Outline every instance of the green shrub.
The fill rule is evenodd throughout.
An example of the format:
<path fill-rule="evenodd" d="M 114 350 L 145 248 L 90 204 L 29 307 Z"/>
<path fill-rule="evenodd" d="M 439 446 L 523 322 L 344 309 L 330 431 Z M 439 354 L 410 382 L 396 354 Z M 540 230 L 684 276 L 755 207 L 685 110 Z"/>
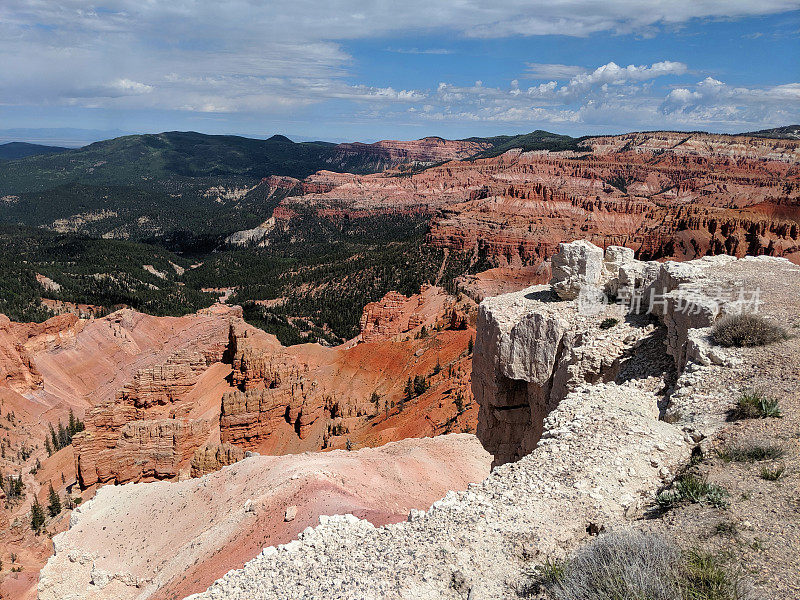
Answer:
<path fill-rule="evenodd" d="M 612 328 L 618 324 L 619 320 L 615 318 L 607 318 L 600 322 L 599 329 L 606 330 Z"/>
<path fill-rule="evenodd" d="M 732 409 L 728 416 L 729 420 L 737 420 L 759 418 L 780 418 L 782 415 L 778 401 L 774 398 L 761 393 L 755 390 L 746 390 L 737 401 L 736 407 Z"/>
<path fill-rule="evenodd" d="M 763 466 L 760 473 L 760 477 L 765 480 L 770 481 L 776 481 L 781 478 L 784 474 L 786 469 L 784 465 L 778 465 L 774 467 Z"/>
<path fill-rule="evenodd" d="M 568 561 L 561 563 L 547 562 L 538 568 L 531 581 L 517 590 L 519 596 L 533 598 L 543 591 L 549 600 L 747 600 L 749 594 L 740 575 L 729 570 L 717 556 L 699 551 L 684 553 L 671 541 L 655 534 L 630 531 L 604 534 L 584 546 Z"/>
<path fill-rule="evenodd" d="M 729 504 L 729 493 L 723 488 L 717 485 L 708 483 L 707 481 L 692 474 L 684 474 L 673 482 L 671 490 L 663 491 L 656 496 L 656 503 L 661 509 L 667 510 L 684 503 L 696 503 L 707 504 L 719 508 L 726 508 Z"/>
<path fill-rule="evenodd" d="M 744 600 L 751 597 L 740 574 L 734 573 L 727 568 L 718 557 L 712 554 L 695 550 L 688 553 L 685 564 L 687 569 L 685 581 L 682 586 L 682 597 L 686 600 Z"/>
<path fill-rule="evenodd" d="M 714 342 L 722 346 L 749 347 L 766 345 L 786 339 L 788 335 L 784 328 L 775 324 L 760 316 L 751 314 L 731 315 L 724 317 L 712 327 L 712 338 Z"/>

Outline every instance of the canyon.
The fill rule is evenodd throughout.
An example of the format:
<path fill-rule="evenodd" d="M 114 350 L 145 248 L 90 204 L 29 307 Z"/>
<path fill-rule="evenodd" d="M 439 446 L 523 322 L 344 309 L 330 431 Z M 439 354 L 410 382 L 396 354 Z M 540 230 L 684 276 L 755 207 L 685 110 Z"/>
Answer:
<path fill-rule="evenodd" d="M 742 310 L 735 297 L 720 297 L 719 290 L 762 290 L 761 311 L 774 321 L 795 323 L 800 257 L 800 141 L 697 133 L 651 132 L 577 139 L 573 150 L 556 152 L 513 149 L 493 157 L 489 141 L 432 139 L 337 145 L 332 170 L 359 160 L 371 175 L 320 170 L 304 178 L 273 174 L 245 188 L 213 187 L 213 197 L 232 206 L 258 198 L 271 214 L 261 225 L 226 236 L 224 244 L 238 252 L 267 251 L 283 238 L 303 245 L 315 229 L 300 226 L 311 218 L 337 227 L 383 217 L 425 223 L 424 246 L 441 252 L 437 272 L 414 293 L 393 291 L 363 305 L 356 336 L 338 345 L 305 342 L 290 346 L 248 322 L 231 283 L 207 287 L 220 301 L 196 312 L 175 318 L 62 300 L 41 300 L 57 315 L 41 323 L 17 323 L 0 314 L 0 415 L 4 429 L 0 473 L 25 481 L 22 499 L 0 498 L 0 541 L 23 571 L 4 574 L 0 598 L 271 598 L 328 596 L 344 588 L 342 598 L 497 598 L 514 585 L 529 562 L 564 556 L 587 540 L 589 525 L 636 526 L 658 492 L 684 468 L 692 452 L 722 431 L 733 397 L 748 385 L 736 369 L 768 358 L 750 349 L 721 349 L 708 336 L 715 319 Z M 70 508 L 47 520 L 43 536 L 28 527 L 34 499 L 46 506 L 51 484 Z M 45 449 L 50 429 L 77 415 L 84 427 L 64 447 Z M 58 276 L 38 276 L 43 291 L 57 296 Z M 269 296 L 251 302 L 268 309 L 287 300 Z M 173 265 L 177 279 L 203 264 Z M 463 263 L 453 280 L 442 274 Z M 313 283 L 297 287 L 313 296 Z"/>
<path fill-rule="evenodd" d="M 109 484 L 171 480 L 177 482 L 215 472 L 248 456 L 296 454 L 310 451 L 363 448 L 455 431 L 474 431 L 478 414 L 469 389 L 470 355 L 466 349 L 474 335 L 475 303 L 466 297 L 459 299 L 434 286 L 426 286 L 414 297 L 393 293 L 363 312 L 364 334 L 337 348 L 310 344 L 284 348 L 273 336 L 244 322 L 241 307 L 218 304 L 192 315 L 175 318 L 153 317 L 125 309 L 100 318 L 82 318 L 70 313 L 40 324 L 19 324 L 4 319 L 0 332 L 3 344 L 0 416 L 14 418 L 4 439 L 2 474 L 11 476 L 35 463 L 43 466 L 24 472 L 25 488 L 46 505 L 48 484 L 65 497 L 78 501 L 91 499 Z M 478 443 L 455 441 L 430 447 L 428 455 L 420 455 L 419 445 L 408 444 L 387 458 L 366 463 L 383 478 L 418 478 L 418 486 L 401 492 L 396 483 L 369 479 L 361 497 L 367 515 L 386 522 L 402 518 L 409 508 L 422 508 L 449 489 L 480 479 L 488 467 L 488 457 Z M 49 554 L 47 538 L 32 535 L 26 521 L 33 497 L 26 494 L 25 500 L 4 506 L 2 540 L 25 569 L 25 575 L 12 574 L 0 586 L 1 593 L 24 598 L 35 593 L 36 573 Z M 69 412 L 83 419 L 84 429 L 72 436 L 71 445 L 48 456 L 43 447 L 49 425 L 66 421 Z M 261 550 L 253 545 L 237 550 L 242 561 L 197 569 L 196 580 L 206 585 Z M 301 523 L 312 524 L 323 509 L 310 494 L 311 510 L 274 540 L 289 541 Z M 305 463 L 289 457 L 268 472 L 290 470 Z M 70 521 L 62 515 L 47 526 L 51 534 L 66 529 Z M 406 393 L 406 381 L 418 378 L 425 381 L 425 389 Z M 352 501 L 350 484 L 340 486 L 341 503 Z M 311 470 L 311 490 L 327 489 Z M 376 465 L 398 463 L 381 476 Z M 444 468 L 453 478 L 432 477 Z M 265 492 L 265 503 L 273 502 L 271 492 Z M 222 550 L 215 546 L 207 560 Z"/>
<path fill-rule="evenodd" d="M 417 597 L 486 599 L 503 597 L 521 583 L 528 563 L 563 556 L 590 538 L 594 531 L 644 527 L 657 493 L 680 473 L 698 447 L 709 451 L 738 393 L 770 376 L 768 364 L 776 354 L 792 356 L 798 338 L 787 339 L 774 348 L 723 348 L 714 344 L 709 333 L 718 317 L 743 311 L 741 296 L 719 290 L 761 290 L 759 313 L 772 321 L 797 324 L 799 267 L 782 258 L 713 256 L 686 262 L 639 261 L 631 249 L 580 242 L 562 244 L 552 260 L 552 281 L 483 300 L 477 314 L 470 386 L 478 410 L 476 435 L 452 434 L 347 450 L 268 456 L 325 435 L 326 408 L 311 379 L 310 347 L 282 349 L 269 336 L 233 318 L 229 324 L 230 389 L 223 396 L 219 435 L 232 439 L 213 452 L 204 446 L 196 463 L 221 468 L 192 479 L 100 488 L 92 499 L 72 512 L 69 530 L 54 537 L 55 554 L 41 572 L 39 598 L 176 598 L 209 599 L 306 597 L 381 598 Z M 428 306 L 422 298 L 442 295 L 429 287 L 415 300 L 392 295 L 365 311 L 363 321 L 377 324 L 393 314 L 399 325 L 371 329 L 401 345 L 420 341 L 421 324 L 410 331 L 403 305 Z M 377 351 L 376 339 L 330 352 Z M 626 301 L 628 291 L 643 300 L 633 306 Z M 167 402 L 157 386 L 151 399 Z M 242 395 L 246 411 L 236 413 Z M 744 375 L 750 365 L 757 379 Z M 226 416 L 245 416 L 227 424 Z M 154 554 L 141 554 L 145 544 Z"/>
<path fill-rule="evenodd" d="M 684 263 L 641 263 L 620 248 L 561 245 L 562 269 L 549 286 L 536 286 L 481 303 L 473 368 L 473 389 L 480 406 L 479 440 L 494 454 L 496 466 L 485 480 L 462 491 L 452 491 L 425 511 L 412 510 L 405 522 L 380 527 L 353 514 L 325 517 L 290 543 L 267 547 L 241 569 L 232 571 L 191 600 L 304 597 L 377 598 L 461 598 L 488 599 L 513 596 L 524 582 L 525 567 L 563 556 L 601 531 L 648 527 L 643 516 L 655 502 L 655 495 L 679 473 L 697 447 L 709 451 L 716 432 L 726 427 L 726 417 L 738 392 L 757 382 L 743 375 L 742 365 L 753 365 L 762 378 L 773 354 L 790 355 L 797 349 L 796 337 L 782 342 L 775 348 L 719 348 L 709 337 L 716 316 L 741 312 L 739 301 L 720 299 L 717 291 L 733 283 L 767 292 L 760 313 L 773 321 L 797 323 L 799 267 L 784 259 L 765 257 L 710 257 Z M 607 303 L 588 315 L 568 289 L 576 283 L 598 294 L 618 285 L 632 273 L 644 274 L 631 285 L 647 298 L 663 297 L 658 313 L 630 311 L 624 304 Z M 789 565 L 783 571 L 790 581 L 772 588 L 794 589 Z M 618 320 L 610 329 L 599 325 L 610 317 Z"/>

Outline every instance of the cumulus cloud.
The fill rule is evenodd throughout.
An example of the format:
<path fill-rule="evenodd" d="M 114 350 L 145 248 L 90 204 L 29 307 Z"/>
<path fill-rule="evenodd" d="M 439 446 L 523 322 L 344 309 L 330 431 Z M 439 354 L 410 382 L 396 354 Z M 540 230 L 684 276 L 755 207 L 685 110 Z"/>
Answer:
<path fill-rule="evenodd" d="M 442 81 L 429 99 L 435 100 L 418 113 L 419 118 L 429 120 L 459 120 L 519 123 L 606 125 L 610 123 L 624 123 L 626 128 L 704 126 L 721 124 L 763 124 L 794 121 L 800 116 L 800 84 L 794 83 L 764 88 L 732 87 L 710 76 L 690 87 L 680 86 L 670 90 L 655 87 L 656 79 L 669 76 L 680 77 L 688 72 L 687 66 L 681 62 L 661 61 L 648 65 L 620 66 L 613 62 L 580 72 L 561 85 L 555 80 L 522 89 L 516 79 L 506 88 L 485 86 L 477 82 L 471 86 L 456 86 Z"/>
<path fill-rule="evenodd" d="M 609 95 L 615 93 L 615 89 L 631 82 L 643 82 L 667 75 L 683 75 L 687 69 L 686 65 L 679 62 L 663 61 L 649 65 L 629 65 L 622 68 L 612 61 L 591 71 L 583 70 L 571 77 L 567 83 L 561 85 L 555 80 L 529 87 L 524 90 L 520 88 L 518 80 L 513 80 L 508 89 L 486 87 L 477 82 L 474 86 L 462 87 L 440 83 L 437 89 L 438 98 L 444 102 L 513 99 L 519 102 L 553 104 L 568 104 L 595 94 Z M 623 90 L 629 95 L 637 92 L 642 88 L 628 87 Z"/>
<path fill-rule="evenodd" d="M 669 92 L 660 107 L 663 114 L 677 120 L 715 122 L 727 121 L 733 118 L 748 122 L 755 122 L 765 117 L 772 121 L 795 120 L 800 106 L 800 83 L 795 83 L 759 88 L 738 87 L 732 86 L 711 77 L 707 77 L 691 87 L 678 87 Z"/>

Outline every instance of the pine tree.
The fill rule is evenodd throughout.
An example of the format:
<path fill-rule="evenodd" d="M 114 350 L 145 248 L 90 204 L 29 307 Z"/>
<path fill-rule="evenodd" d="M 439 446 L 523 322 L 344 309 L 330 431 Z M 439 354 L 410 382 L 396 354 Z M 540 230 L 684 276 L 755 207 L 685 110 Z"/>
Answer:
<path fill-rule="evenodd" d="M 55 517 L 60 513 L 62 509 L 60 499 L 58 493 L 54 489 L 51 482 L 50 484 L 49 491 L 49 501 L 48 510 L 51 517 Z"/>
<path fill-rule="evenodd" d="M 77 431 L 76 426 L 76 422 L 74 414 L 72 409 L 70 408 L 69 412 L 68 423 L 68 432 L 72 435 Z"/>
<path fill-rule="evenodd" d="M 38 534 L 44 526 L 45 521 L 45 517 L 44 512 L 41 505 L 39 504 L 38 499 L 34 498 L 34 503 L 31 508 L 31 529 Z"/>
<path fill-rule="evenodd" d="M 66 447 L 70 442 L 68 434 L 62 423 L 59 420 L 58 429 L 58 433 L 59 449 Z"/>
<path fill-rule="evenodd" d="M 59 442 L 58 437 L 53 427 L 52 423 L 50 423 L 49 426 L 51 439 L 52 443 L 52 447 L 54 452 L 58 450 L 59 448 Z"/>
<path fill-rule="evenodd" d="M 404 400 L 411 400 L 413 396 L 414 388 L 413 382 L 411 377 L 409 375 L 406 385 L 404 389 Z"/>
<path fill-rule="evenodd" d="M 429 387 L 428 383 L 424 376 L 418 375 L 414 377 L 413 388 L 414 396 L 419 396 L 423 394 Z"/>
<path fill-rule="evenodd" d="M 45 438 L 45 447 L 48 454 L 48 456 L 52 456 L 53 453 L 53 449 L 49 438 Z"/>

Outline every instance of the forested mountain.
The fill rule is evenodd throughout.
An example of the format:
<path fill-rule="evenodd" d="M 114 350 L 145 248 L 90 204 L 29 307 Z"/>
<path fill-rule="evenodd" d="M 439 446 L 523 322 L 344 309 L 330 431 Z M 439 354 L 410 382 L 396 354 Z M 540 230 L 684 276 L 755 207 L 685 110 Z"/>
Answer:
<path fill-rule="evenodd" d="M 119 240 L 94 239 L 79 235 L 61 234 L 34 228 L 0 226 L 0 313 L 19 321 L 42 320 L 51 314 L 40 306 L 42 296 L 52 300 L 97 305 L 109 310 L 119 305 L 129 306 L 155 315 L 180 315 L 208 306 L 214 297 L 182 284 L 181 274 L 190 267 L 191 261 L 154 246 Z"/>
<path fill-rule="evenodd" d="M 800 125 L 790 125 L 762 130 L 741 134 L 754 137 L 758 137 L 780 139 L 791 139 L 795 140 L 800 139 Z"/>
<path fill-rule="evenodd" d="M 275 174 L 304 177 L 326 166 L 326 161 L 332 154 L 335 144 L 320 142 L 295 143 L 280 135 L 263 140 L 232 136 L 208 135 L 191 132 L 167 132 L 159 134 L 132 135 L 99 142 L 57 155 L 35 156 L 5 164 L 0 171 L 0 194 L 14 194 L 49 190 L 67 184 L 134 186 L 148 188 L 159 185 L 167 189 L 194 179 L 226 179 L 233 178 L 258 179 Z"/>
<path fill-rule="evenodd" d="M 79 149 L 6 161 L 0 165 L 0 223 L 34 226 L 98 236 L 140 240 L 183 240 L 174 249 L 181 250 L 196 247 L 198 238 L 211 237 L 220 240 L 234 231 L 253 227 L 270 216 L 271 208 L 265 211 L 259 183 L 273 174 L 301 179 L 322 169 L 340 172 L 368 173 L 397 165 L 405 160 L 402 151 L 395 155 L 378 144 L 341 145 L 325 142 L 294 142 L 279 134 L 265 140 L 235 136 L 209 135 L 192 132 L 166 132 L 160 134 L 132 135 L 94 143 Z"/>
<path fill-rule="evenodd" d="M 9 142 L 4 144 L 0 144 L 0 160 L 13 160 L 36 155 L 55 154 L 68 151 L 70 149 L 59 147 L 34 144 L 23 142 Z"/>

